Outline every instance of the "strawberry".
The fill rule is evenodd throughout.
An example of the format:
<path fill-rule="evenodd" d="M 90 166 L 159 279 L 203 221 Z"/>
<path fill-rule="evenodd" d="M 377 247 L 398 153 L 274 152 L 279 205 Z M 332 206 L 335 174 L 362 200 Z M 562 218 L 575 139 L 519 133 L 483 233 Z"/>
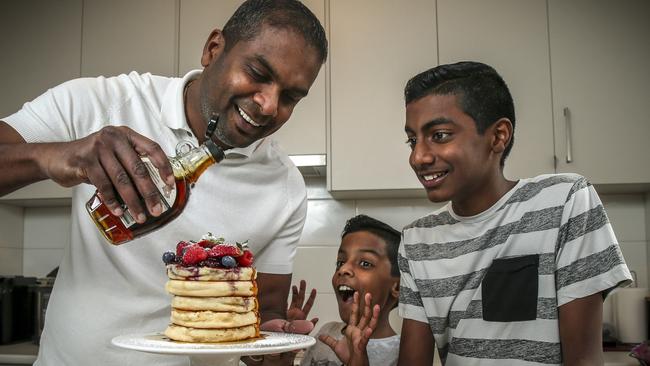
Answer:
<path fill-rule="evenodd" d="M 208 253 L 205 249 L 198 245 L 194 244 L 189 246 L 182 257 L 182 261 L 184 265 L 193 265 L 198 263 L 204 260 L 208 257 Z"/>
<path fill-rule="evenodd" d="M 208 249 L 213 247 L 217 244 L 216 243 L 210 240 L 200 240 L 197 244 L 202 247 L 204 248 L 208 248 Z"/>
<path fill-rule="evenodd" d="M 253 256 L 252 252 L 248 250 L 245 250 L 241 256 L 237 258 L 237 260 L 240 266 L 245 267 L 250 267 L 252 264 L 254 259 Z"/>
<path fill-rule="evenodd" d="M 227 256 L 238 257 L 242 255 L 242 251 L 238 247 L 231 245 L 216 245 L 209 250 L 208 255 L 210 257 L 220 257 Z"/>
<path fill-rule="evenodd" d="M 178 242 L 176 248 L 176 256 L 178 257 L 182 257 L 183 255 L 183 249 L 191 244 L 182 240 Z"/>

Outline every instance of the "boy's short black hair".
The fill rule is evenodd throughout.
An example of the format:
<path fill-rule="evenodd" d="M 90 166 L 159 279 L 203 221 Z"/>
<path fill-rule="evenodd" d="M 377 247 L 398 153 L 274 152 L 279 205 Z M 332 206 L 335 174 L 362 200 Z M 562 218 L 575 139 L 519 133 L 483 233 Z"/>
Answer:
<path fill-rule="evenodd" d="M 256 37 L 261 30 L 263 25 L 269 25 L 276 28 L 289 29 L 303 36 L 307 43 L 314 47 L 318 52 L 322 64 L 327 59 L 328 45 L 325 32 L 319 20 L 304 4 L 296 0 L 249 0 L 241 4 L 223 27 L 222 32 L 226 42 L 225 51 L 229 50 L 240 41 L 247 41 Z"/>
<path fill-rule="evenodd" d="M 422 72 L 409 80 L 404 90 L 406 105 L 427 95 L 453 95 L 457 97 L 460 108 L 475 121 L 478 133 L 483 134 L 486 129 L 501 118 L 507 118 L 512 122 L 513 134 L 508 145 L 505 149 L 501 158 L 500 165 L 503 166 L 506 158 L 509 154 L 514 142 L 515 114 L 513 100 L 507 85 L 500 75 L 491 66 L 478 62 L 465 61 L 452 64 L 441 65 Z"/>
<path fill-rule="evenodd" d="M 346 223 L 340 238 L 344 237 L 348 234 L 361 231 L 367 231 L 381 238 L 385 241 L 387 254 L 391 264 L 391 276 L 396 277 L 400 276 L 397 260 L 397 255 L 401 237 L 401 233 L 387 224 L 383 222 L 366 215 L 360 214 L 349 219 Z"/>

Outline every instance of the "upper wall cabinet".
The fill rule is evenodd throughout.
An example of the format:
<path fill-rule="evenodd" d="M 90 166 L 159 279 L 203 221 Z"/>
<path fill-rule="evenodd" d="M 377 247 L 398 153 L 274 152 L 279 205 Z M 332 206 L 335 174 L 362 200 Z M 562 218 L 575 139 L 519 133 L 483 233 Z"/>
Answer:
<path fill-rule="evenodd" d="M 435 0 L 415 0 L 405 1 L 383 0 L 331 0 L 330 4 L 331 86 L 331 123 L 328 174 L 328 188 L 333 191 L 401 189 L 422 188 L 408 164 L 409 148 L 405 143 L 406 137 L 404 132 L 405 112 L 403 90 L 408 79 L 418 73 L 437 64 L 436 15 Z"/>
<path fill-rule="evenodd" d="M 650 58 L 650 2 L 646 0 L 571 0 L 549 0 L 549 21 L 555 132 L 558 161 L 557 172 L 575 172 L 584 175 L 593 183 L 609 184 L 622 183 L 650 183 L 650 172 L 648 161 L 650 154 L 650 116 L 648 112 L 650 76 L 648 65 Z"/>
<path fill-rule="evenodd" d="M 222 29 L 228 19 L 243 1 L 237 0 L 180 0 L 179 72 L 181 76 L 190 70 L 202 68 L 200 61 L 202 50 L 207 39 L 213 29 Z M 273 136 L 280 144 L 286 152 L 293 155 L 300 154 L 325 154 L 326 130 L 326 114 L 325 69 L 324 66 L 311 88 L 308 96 L 299 102 L 288 122 L 277 132 Z M 302 2 L 318 17 L 322 24 L 325 24 L 325 0 L 307 0 Z"/>
<path fill-rule="evenodd" d="M 0 1 L 0 48 L 2 52 L 0 59 L 0 79 L 2 83 L 2 90 L 0 100 L 0 118 L 16 112 L 26 102 L 33 99 L 44 92 L 49 88 L 69 79 L 79 77 L 80 70 L 81 20 L 82 4 L 81 0 L 63 0 L 59 1 L 43 0 L 28 0 L 24 1 Z"/>
<path fill-rule="evenodd" d="M 112 76 L 133 71 L 142 73 L 149 72 L 157 75 L 176 76 L 177 48 L 177 21 L 175 0 L 140 0 L 136 1 L 126 0 L 84 0 L 83 13 L 82 76 Z"/>
<path fill-rule="evenodd" d="M 480 0 L 438 0 L 438 19 L 439 57 L 441 64 L 467 60 L 483 62 L 495 68 L 501 75 L 508 85 L 515 103 L 515 138 L 513 148 L 505 164 L 505 176 L 513 179 L 554 172 L 554 155 L 549 55 L 547 21 L 546 0 L 521 1 L 517 0 L 495 0 L 487 2 Z"/>

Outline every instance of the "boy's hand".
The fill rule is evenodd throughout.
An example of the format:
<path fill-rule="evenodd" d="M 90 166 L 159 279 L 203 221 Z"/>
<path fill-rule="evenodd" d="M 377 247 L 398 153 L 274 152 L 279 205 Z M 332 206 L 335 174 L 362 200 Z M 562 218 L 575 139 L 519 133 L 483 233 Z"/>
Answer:
<path fill-rule="evenodd" d="M 359 303 L 359 293 L 355 291 L 349 322 L 344 331 L 345 338 L 337 341 L 330 336 L 323 335 L 318 338 L 330 347 L 344 364 L 350 366 L 368 366 L 369 364 L 366 348 L 371 335 L 376 328 L 378 320 L 380 308 L 377 304 L 371 309 L 372 296 L 369 292 L 365 294 L 364 305 L 361 311 Z"/>
<path fill-rule="evenodd" d="M 306 284 L 306 280 L 300 280 L 300 289 L 295 285 L 292 286 L 292 300 L 287 312 L 287 321 L 301 320 L 305 320 L 309 314 L 314 303 L 317 292 L 316 289 L 312 289 L 309 297 L 305 303 Z M 315 326 L 318 321 L 318 318 L 313 318 L 309 321 Z"/>

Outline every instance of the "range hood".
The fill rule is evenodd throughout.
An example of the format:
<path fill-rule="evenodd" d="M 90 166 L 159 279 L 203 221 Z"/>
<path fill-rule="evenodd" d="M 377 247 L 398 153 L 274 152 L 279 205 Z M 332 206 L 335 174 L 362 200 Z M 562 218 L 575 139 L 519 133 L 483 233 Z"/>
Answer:
<path fill-rule="evenodd" d="M 304 177 L 324 177 L 326 174 L 326 154 L 315 154 L 313 155 L 289 155 L 289 157 L 298 168 L 301 173 Z"/>

